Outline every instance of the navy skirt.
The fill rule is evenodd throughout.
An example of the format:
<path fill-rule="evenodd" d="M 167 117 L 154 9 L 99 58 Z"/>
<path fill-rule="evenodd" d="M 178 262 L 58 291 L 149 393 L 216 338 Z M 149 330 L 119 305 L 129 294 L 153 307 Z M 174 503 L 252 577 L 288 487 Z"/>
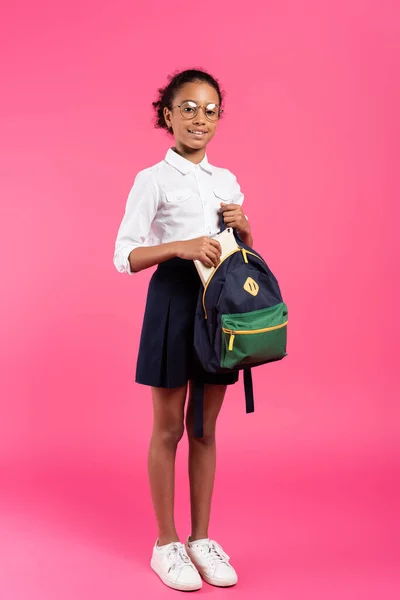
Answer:
<path fill-rule="evenodd" d="M 195 313 L 201 282 L 192 261 L 174 258 L 159 265 L 150 281 L 140 342 L 136 373 L 136 382 L 142 384 L 155 387 L 172 388 L 183 386 L 190 380 L 196 380 L 211 384 L 228 385 L 237 383 L 239 373 L 213 374 L 205 372 L 196 359 L 193 342 Z"/>

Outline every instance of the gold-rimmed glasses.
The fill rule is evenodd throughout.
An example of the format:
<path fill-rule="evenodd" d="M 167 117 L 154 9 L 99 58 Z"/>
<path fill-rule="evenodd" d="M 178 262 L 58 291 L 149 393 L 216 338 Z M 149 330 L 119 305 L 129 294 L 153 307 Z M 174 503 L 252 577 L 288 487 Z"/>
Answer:
<path fill-rule="evenodd" d="M 196 117 L 200 108 L 202 108 L 205 116 L 209 121 L 216 121 L 220 118 L 223 111 L 218 104 L 213 103 L 209 103 L 206 105 L 197 105 L 197 103 L 191 100 L 186 100 L 179 104 L 172 107 L 173 108 L 179 108 L 181 114 L 184 119 L 192 119 Z"/>

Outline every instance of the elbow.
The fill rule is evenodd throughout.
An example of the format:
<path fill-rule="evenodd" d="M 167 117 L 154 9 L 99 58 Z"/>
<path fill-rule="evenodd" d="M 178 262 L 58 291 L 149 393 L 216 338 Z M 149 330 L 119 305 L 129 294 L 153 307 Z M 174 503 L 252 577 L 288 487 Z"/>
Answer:
<path fill-rule="evenodd" d="M 139 271 L 135 262 L 131 260 L 132 250 L 127 256 L 127 252 L 115 251 L 113 259 L 113 263 L 116 269 L 120 273 L 126 273 L 132 275 Z"/>

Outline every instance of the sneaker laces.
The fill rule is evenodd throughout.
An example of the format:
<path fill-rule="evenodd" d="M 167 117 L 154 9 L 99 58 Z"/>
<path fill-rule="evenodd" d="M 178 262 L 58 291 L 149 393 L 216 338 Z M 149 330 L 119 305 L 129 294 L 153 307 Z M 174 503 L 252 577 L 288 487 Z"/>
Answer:
<path fill-rule="evenodd" d="M 209 542 L 203 544 L 199 544 L 203 550 L 208 549 L 205 554 L 207 559 L 210 560 L 211 564 L 215 562 L 228 563 L 230 557 L 225 553 L 220 545 L 216 542 L 210 539 Z"/>
<path fill-rule="evenodd" d="M 168 560 L 172 563 L 169 568 L 168 572 L 172 569 L 181 568 L 185 566 L 192 566 L 192 562 L 188 556 L 184 547 L 183 544 L 173 544 L 167 554 Z"/>

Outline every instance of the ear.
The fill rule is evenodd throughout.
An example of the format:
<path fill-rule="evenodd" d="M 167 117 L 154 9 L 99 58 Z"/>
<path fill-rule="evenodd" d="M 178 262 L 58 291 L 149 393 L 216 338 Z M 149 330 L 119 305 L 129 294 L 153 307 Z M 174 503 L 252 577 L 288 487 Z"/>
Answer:
<path fill-rule="evenodd" d="M 165 121 L 169 129 L 172 129 L 171 115 L 171 111 L 167 108 L 169 107 L 164 107 L 164 108 L 163 112 Z"/>

